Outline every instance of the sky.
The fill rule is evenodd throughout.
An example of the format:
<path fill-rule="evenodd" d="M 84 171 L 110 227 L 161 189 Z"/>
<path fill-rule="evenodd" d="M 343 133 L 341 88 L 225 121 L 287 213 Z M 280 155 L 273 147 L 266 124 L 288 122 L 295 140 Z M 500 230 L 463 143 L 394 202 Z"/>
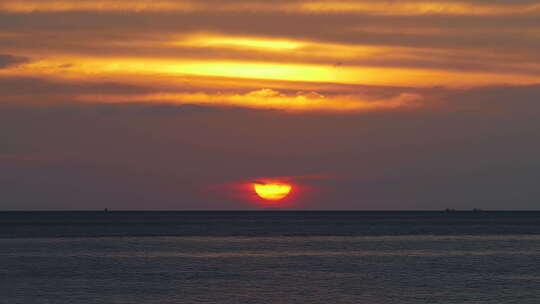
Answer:
<path fill-rule="evenodd" d="M 536 0 L 397 1 L 381 0 L 332 1 L 282 0 L 199 0 L 191 1 L 155 0 L 13 0 L 0 2 L 0 210 L 243 210 L 276 209 L 339 210 L 440 210 L 445 209 L 540 210 L 540 2 Z M 251 185 L 275 182 L 292 185 L 291 194 L 277 203 L 258 198 Z"/>

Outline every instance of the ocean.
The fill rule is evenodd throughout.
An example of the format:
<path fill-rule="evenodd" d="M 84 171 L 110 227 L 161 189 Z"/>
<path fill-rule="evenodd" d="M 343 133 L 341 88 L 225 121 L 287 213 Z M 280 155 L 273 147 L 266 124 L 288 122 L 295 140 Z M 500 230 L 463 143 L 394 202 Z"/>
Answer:
<path fill-rule="evenodd" d="M 115 212 L 0 212 L 0 304 L 68 303 L 73 304 L 100 303 L 158 304 L 175 303 L 433 303 L 540 304 L 540 212 L 317 212 L 295 211 L 225 212 Z"/>

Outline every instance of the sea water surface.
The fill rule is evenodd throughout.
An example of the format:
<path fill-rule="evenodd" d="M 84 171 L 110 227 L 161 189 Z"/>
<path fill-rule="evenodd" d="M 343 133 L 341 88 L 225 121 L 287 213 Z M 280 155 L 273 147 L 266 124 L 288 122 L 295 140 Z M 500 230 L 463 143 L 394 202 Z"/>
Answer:
<path fill-rule="evenodd" d="M 0 304 L 85 303 L 365 303 L 540 303 L 540 212 L 197 212 L 0 212 Z"/>

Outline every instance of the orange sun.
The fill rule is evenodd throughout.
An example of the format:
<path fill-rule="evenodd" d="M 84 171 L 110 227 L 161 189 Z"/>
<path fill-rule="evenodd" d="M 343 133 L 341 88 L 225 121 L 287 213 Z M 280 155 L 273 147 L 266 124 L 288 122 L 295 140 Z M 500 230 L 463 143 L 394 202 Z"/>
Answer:
<path fill-rule="evenodd" d="M 274 200 L 272 201 L 280 200 L 284 198 L 291 192 L 292 188 L 291 184 L 275 183 L 268 183 L 264 184 L 254 183 L 253 187 L 258 196 L 263 199 L 268 200 Z"/>

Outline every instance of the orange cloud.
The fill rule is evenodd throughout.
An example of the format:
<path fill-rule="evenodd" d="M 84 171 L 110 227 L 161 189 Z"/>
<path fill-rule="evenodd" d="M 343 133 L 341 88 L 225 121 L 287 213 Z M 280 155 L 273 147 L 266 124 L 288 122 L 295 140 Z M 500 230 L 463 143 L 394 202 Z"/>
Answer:
<path fill-rule="evenodd" d="M 194 104 L 220 106 L 234 106 L 261 109 L 271 109 L 295 112 L 318 111 L 348 112 L 353 111 L 368 111 L 406 107 L 416 107 L 421 105 L 422 96 L 416 94 L 404 93 L 391 98 L 376 100 L 367 100 L 359 96 L 350 95 L 334 96 L 324 96 L 316 92 L 298 92 L 294 94 L 287 94 L 267 88 L 240 94 L 232 94 L 184 93 L 165 93 L 130 95 L 82 95 L 74 97 L 79 101 L 86 102 L 103 102 L 108 103 L 131 102 L 146 102 L 184 104 Z"/>
<path fill-rule="evenodd" d="M 540 82 L 540 75 L 515 74 L 510 77 L 506 74 L 469 71 L 460 71 L 440 70 L 424 68 L 413 68 L 407 69 L 394 67 L 350 66 L 332 66 L 325 64 L 319 64 L 268 62 L 254 62 L 238 60 L 225 61 L 215 60 L 182 60 L 139 58 L 125 58 L 69 57 L 65 56 L 51 58 L 0 71 L 0 75 L 25 76 L 41 76 L 62 79 L 100 79 L 104 77 L 126 81 L 145 78 L 154 83 L 157 77 L 200 76 L 225 77 L 243 79 L 247 82 L 255 80 L 274 80 L 294 82 L 304 82 L 346 84 L 381 85 L 394 85 L 416 87 L 445 86 L 478 86 L 494 84 L 531 84 Z"/>
<path fill-rule="evenodd" d="M 216 5 L 212 2 L 201 0 L 197 1 L 189 0 L 182 1 L 160 0 L 156 1 L 136 0 L 99 0 L 89 1 L 43 0 L 39 1 L 33 0 L 18 0 L 0 4 L 0 11 L 23 13 L 38 12 L 94 11 L 122 11 L 139 12 L 143 11 L 162 12 L 178 11 L 183 12 L 215 11 L 222 12 L 246 11 L 279 12 L 301 14 L 358 13 L 386 15 L 431 15 L 435 14 L 448 15 L 504 15 L 534 13 L 539 11 L 540 5 L 532 3 L 494 4 L 483 2 L 449 1 L 367 1 L 330 1 L 326 0 L 316 1 L 285 1 L 281 2 L 269 1 L 229 1 Z"/>

